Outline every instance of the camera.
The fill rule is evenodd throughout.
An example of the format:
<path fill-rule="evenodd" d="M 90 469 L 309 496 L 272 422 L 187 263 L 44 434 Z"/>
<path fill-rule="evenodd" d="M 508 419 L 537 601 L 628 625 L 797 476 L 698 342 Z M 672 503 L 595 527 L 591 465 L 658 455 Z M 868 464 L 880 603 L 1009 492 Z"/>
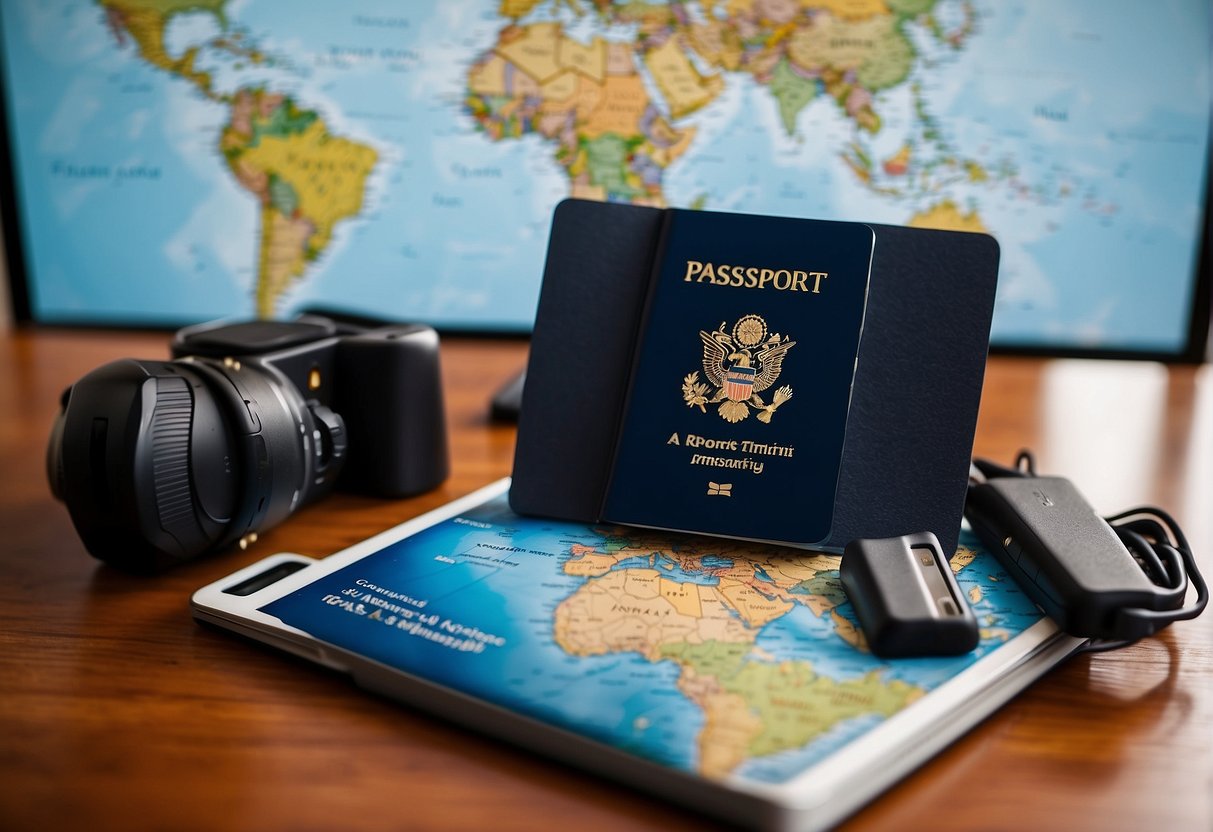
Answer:
<path fill-rule="evenodd" d="M 251 539 L 307 503 L 338 488 L 389 497 L 405 496 L 433 489 L 448 477 L 449 465 L 436 332 L 422 325 L 365 326 L 318 315 L 303 315 L 291 321 L 212 322 L 182 329 L 174 335 L 170 361 L 121 359 L 90 372 L 64 392 L 48 445 L 47 466 L 52 493 L 67 506 L 77 531 L 91 555 L 127 571 L 150 572 Z"/>

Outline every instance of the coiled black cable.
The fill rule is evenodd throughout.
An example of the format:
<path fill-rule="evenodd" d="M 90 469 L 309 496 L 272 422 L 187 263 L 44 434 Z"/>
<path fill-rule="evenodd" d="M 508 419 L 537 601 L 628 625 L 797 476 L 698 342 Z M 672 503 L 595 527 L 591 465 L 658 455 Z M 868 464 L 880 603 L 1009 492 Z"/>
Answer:
<path fill-rule="evenodd" d="M 1169 598 L 1174 599 L 1174 608 L 1150 609 L 1138 607 L 1126 607 L 1116 611 L 1113 626 L 1118 638 L 1091 640 L 1083 649 L 1092 653 L 1122 648 L 1159 631 L 1174 621 L 1195 618 L 1206 608 L 1209 598 L 1208 588 L 1185 536 L 1175 519 L 1159 508 L 1146 506 L 1128 510 L 1104 519 L 1150 581 L 1167 592 Z M 973 482 L 1005 477 L 1020 478 L 1037 476 L 1034 457 L 1029 450 L 1020 450 L 1012 468 L 981 459 L 973 460 Z M 1193 603 L 1182 607 L 1190 584 L 1197 594 Z"/>

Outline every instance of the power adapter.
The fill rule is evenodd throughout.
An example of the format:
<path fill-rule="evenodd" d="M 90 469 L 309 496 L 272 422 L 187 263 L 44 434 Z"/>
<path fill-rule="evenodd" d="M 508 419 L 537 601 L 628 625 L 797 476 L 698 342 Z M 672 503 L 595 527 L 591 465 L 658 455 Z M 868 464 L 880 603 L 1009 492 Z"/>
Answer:
<path fill-rule="evenodd" d="M 1181 530 L 1171 517 L 1157 508 L 1142 508 L 1102 519 L 1067 478 L 1037 476 L 1031 454 L 1023 451 L 1012 469 L 984 460 L 976 460 L 964 511 L 966 518 L 987 549 L 1002 563 L 1032 600 L 1068 634 L 1094 640 L 1088 649 L 1115 649 L 1152 634 L 1176 620 L 1195 618 L 1207 606 L 1208 590 Z M 1190 582 L 1198 596 L 1192 605 L 1183 606 Z"/>
<path fill-rule="evenodd" d="M 882 539 L 859 539 L 847 544 L 840 566 L 840 579 L 872 652 L 881 657 L 900 657 L 961 654 L 971 651 L 979 642 L 979 626 L 934 533 L 922 533 Z"/>

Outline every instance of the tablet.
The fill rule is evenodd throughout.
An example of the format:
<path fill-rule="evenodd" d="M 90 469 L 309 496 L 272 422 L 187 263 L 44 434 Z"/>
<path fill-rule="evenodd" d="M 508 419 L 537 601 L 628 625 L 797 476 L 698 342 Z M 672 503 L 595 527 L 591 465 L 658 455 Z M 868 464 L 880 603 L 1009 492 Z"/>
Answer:
<path fill-rule="evenodd" d="M 273 556 L 195 592 L 193 616 L 350 675 L 356 685 L 748 828 L 810 830 L 835 824 L 939 751 L 1083 643 L 1059 632 L 970 534 L 965 534 L 951 564 L 981 624 L 981 644 L 963 657 L 883 660 L 868 652 L 838 578 L 839 557 L 747 543 L 521 517 L 509 511 L 504 480 L 318 562 L 289 553 Z"/>

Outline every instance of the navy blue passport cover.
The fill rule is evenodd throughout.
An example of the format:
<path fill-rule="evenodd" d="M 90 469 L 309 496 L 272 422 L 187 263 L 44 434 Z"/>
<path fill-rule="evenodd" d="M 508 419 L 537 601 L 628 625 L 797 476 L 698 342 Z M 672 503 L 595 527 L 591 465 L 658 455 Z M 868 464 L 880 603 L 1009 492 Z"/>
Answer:
<path fill-rule="evenodd" d="M 651 280 L 602 519 L 621 523 L 806 545 L 826 539 L 830 528 L 871 264 L 873 233 L 866 225 L 672 209 L 665 213 L 665 229 Z"/>
<path fill-rule="evenodd" d="M 523 398 L 510 499 L 514 511 L 585 522 L 610 521 L 784 542 L 840 551 L 851 539 L 933 531 L 950 552 L 958 536 L 989 335 L 998 261 L 997 243 L 985 235 L 868 225 L 688 212 L 571 200 L 559 204 L 555 214 Z M 792 224 L 801 224 L 815 243 L 831 239 L 847 249 L 875 238 L 861 330 L 839 320 L 827 331 L 861 334 L 837 466 L 790 490 L 766 489 L 760 506 L 726 512 L 716 506 L 738 504 L 742 470 L 705 478 L 708 469 L 681 463 L 669 474 L 658 460 L 665 447 L 620 441 L 624 433 L 651 420 L 663 431 L 666 411 L 681 409 L 678 426 L 666 432 L 724 439 L 736 427 L 797 430 L 796 413 L 812 403 L 814 385 L 837 393 L 839 380 L 814 379 L 807 365 L 790 375 L 795 358 L 813 353 L 812 307 L 796 301 L 825 300 L 828 294 L 695 284 L 709 294 L 726 306 L 703 322 L 694 310 L 675 328 L 678 311 L 662 310 L 659 277 L 677 264 L 680 277 L 690 256 L 678 248 L 677 231 L 685 216 L 693 229 L 713 232 L 699 241 L 707 247 L 732 238 L 735 264 L 766 266 L 761 245 L 739 245 L 730 228 L 753 230 L 767 222 L 779 248 L 796 247 Z M 798 343 L 785 354 L 780 379 L 758 396 L 767 407 L 785 383 L 795 392 L 760 426 L 757 405 L 736 426 L 716 414 L 722 402 L 688 407 L 682 381 L 701 366 L 705 342 L 699 332 L 733 334 L 742 317 L 762 316 L 768 338 L 776 332 Z M 676 487 L 677 471 L 695 473 L 701 495 Z M 731 484 L 734 496 L 708 495 L 704 483 Z M 710 417 L 718 428 L 695 431 L 689 417 Z M 647 484 L 639 487 L 635 466 L 651 465 Z M 812 246 L 806 246 L 803 271 L 814 271 Z M 661 393 L 666 399 L 652 419 L 645 418 Z M 753 323 L 738 332 L 744 341 L 756 337 Z M 709 399 L 720 395 L 724 387 L 709 383 Z M 802 412 L 801 429 L 819 423 Z M 661 369 L 645 350 L 666 358 Z M 800 439 L 772 444 L 809 447 Z M 750 524 L 737 532 L 737 517 Z M 651 368 L 653 380 L 636 370 Z M 829 366 L 839 373 L 836 353 Z"/>

